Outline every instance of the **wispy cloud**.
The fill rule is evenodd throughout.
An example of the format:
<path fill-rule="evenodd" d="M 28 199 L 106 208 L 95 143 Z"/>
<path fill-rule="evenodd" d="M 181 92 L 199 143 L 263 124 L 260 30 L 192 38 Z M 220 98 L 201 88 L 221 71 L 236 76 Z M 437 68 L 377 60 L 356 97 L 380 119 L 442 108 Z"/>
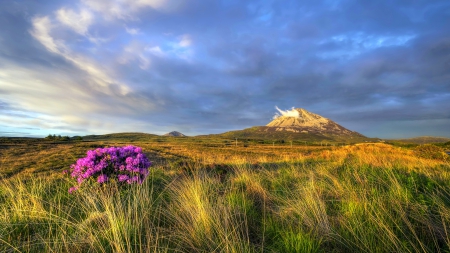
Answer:
<path fill-rule="evenodd" d="M 182 47 L 187 47 L 191 46 L 192 42 L 192 39 L 190 35 L 189 34 L 185 34 L 181 36 L 180 39 L 179 45 Z"/>
<path fill-rule="evenodd" d="M 96 0 L 81 0 L 82 4 L 87 7 L 97 12 L 102 14 L 105 18 L 109 19 L 113 19 L 115 18 L 125 20 L 140 20 L 138 13 L 142 12 L 145 9 L 152 9 L 160 12 L 169 13 L 177 12 L 181 9 L 186 5 L 186 1 L 180 0 L 137 0 L 139 1 L 131 0 L 112 1 Z"/>
<path fill-rule="evenodd" d="M 299 118 L 300 115 L 298 111 L 293 107 L 289 110 L 283 110 L 279 109 L 277 106 L 275 107 L 278 112 L 273 117 L 273 119 L 276 119 L 280 117 L 290 117 Z"/>
<path fill-rule="evenodd" d="M 66 45 L 62 39 L 54 39 L 51 34 L 52 30 L 56 25 L 50 21 L 50 17 L 46 16 L 44 17 L 36 17 L 32 20 L 33 28 L 30 32 L 32 36 L 51 52 L 59 55 L 71 62 L 80 69 L 85 71 L 94 85 L 98 92 L 99 91 L 110 95 L 114 92 L 110 87 L 117 87 L 120 94 L 125 95 L 129 92 L 129 88 L 124 84 L 118 83 L 100 67 L 92 60 L 79 54 L 75 53 L 70 49 Z"/>
<path fill-rule="evenodd" d="M 48 16 L 43 16 L 45 17 L 36 17 L 32 20 L 33 28 L 30 32 L 32 36 L 48 49 L 51 52 L 60 54 L 60 50 L 66 51 L 65 50 L 64 45 L 60 42 L 59 41 L 55 41 L 52 36 L 50 36 L 49 32 L 52 28 L 53 25 L 50 20 Z"/>
<path fill-rule="evenodd" d="M 140 29 L 138 28 L 129 28 L 126 26 L 125 25 L 126 32 L 132 35 L 136 35 L 140 34 Z"/>
<path fill-rule="evenodd" d="M 93 17 L 92 13 L 84 9 L 77 13 L 70 9 L 62 8 L 57 11 L 56 12 L 56 16 L 59 21 L 63 24 L 66 25 L 71 28 L 78 33 L 82 35 L 87 35 L 89 27 L 92 23 L 93 21 Z"/>

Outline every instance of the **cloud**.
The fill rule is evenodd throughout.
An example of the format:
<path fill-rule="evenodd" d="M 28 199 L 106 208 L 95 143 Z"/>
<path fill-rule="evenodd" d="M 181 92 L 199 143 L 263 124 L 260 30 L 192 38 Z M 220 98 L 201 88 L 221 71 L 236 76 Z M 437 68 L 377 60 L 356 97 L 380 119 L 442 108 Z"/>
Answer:
<path fill-rule="evenodd" d="M 136 35 L 140 34 L 140 29 L 138 28 L 132 28 L 124 27 L 126 28 L 126 32 L 132 35 Z"/>
<path fill-rule="evenodd" d="M 56 12 L 56 16 L 59 21 L 63 24 L 67 25 L 68 26 L 78 33 L 82 35 L 87 35 L 89 27 L 92 23 L 93 21 L 93 17 L 92 13 L 87 10 L 84 9 L 77 13 L 70 9 L 62 8 Z"/>
<path fill-rule="evenodd" d="M 138 63 L 139 68 L 145 70 L 149 68 L 151 64 L 151 58 L 148 54 L 147 52 L 152 52 L 157 55 L 161 56 L 164 53 L 158 54 L 159 53 L 157 47 L 148 50 L 146 46 L 142 43 L 134 41 L 130 43 L 131 44 L 125 46 L 123 50 L 122 54 L 119 59 L 120 64 L 131 64 Z"/>
<path fill-rule="evenodd" d="M 299 112 L 293 107 L 292 106 L 291 110 L 282 110 L 275 106 L 276 110 L 280 113 L 276 113 L 273 117 L 273 119 L 276 119 L 280 117 L 290 117 L 299 118 L 300 116 Z"/>
<path fill-rule="evenodd" d="M 160 12 L 167 13 L 173 13 L 179 11 L 184 8 L 186 2 L 182 0 L 115 0 L 111 1 L 97 0 L 81 0 L 82 4 L 88 8 L 97 12 L 101 13 L 105 18 L 110 19 L 133 20 L 139 20 L 139 16 L 136 14 L 146 9 L 152 9 Z"/>
<path fill-rule="evenodd" d="M 191 36 L 187 34 L 186 34 L 182 36 L 181 35 L 180 43 L 179 41 L 179 46 L 183 47 L 187 47 L 191 46 L 192 42 Z"/>
<path fill-rule="evenodd" d="M 389 47 L 400 47 L 404 46 L 416 37 L 416 35 L 410 34 L 398 34 L 393 36 L 378 34 L 366 34 L 363 32 L 351 32 L 353 33 L 336 35 L 326 39 L 325 41 L 319 42 L 319 45 L 324 45 L 323 50 L 318 53 L 318 56 L 324 58 L 351 58 L 378 48 Z M 327 49 L 327 45 L 335 45 Z"/>
<path fill-rule="evenodd" d="M 148 6 L 154 9 L 165 12 L 174 12 L 180 10 L 180 8 L 182 8 L 186 1 L 184 0 L 140 0 L 138 1 L 130 1 L 128 2 L 132 5 L 139 6 Z"/>
<path fill-rule="evenodd" d="M 151 47 L 146 47 L 145 50 L 151 53 L 156 56 L 161 57 L 167 56 L 166 55 L 166 53 L 162 51 L 162 49 L 158 46 L 155 46 Z"/>
<path fill-rule="evenodd" d="M 448 70 L 450 34 L 445 26 L 448 22 L 448 1 L 418 1 L 401 4 L 391 1 L 327 1 L 323 2 L 281 1 L 161 1 L 127 1 L 82 0 L 69 1 L 16 2 L 12 4 L 0 3 L 0 75 L 1 111 L 11 128 L 16 123 L 22 127 L 30 126 L 32 117 L 46 115 L 49 125 L 36 124 L 45 128 L 86 133 L 126 131 L 168 132 L 167 128 L 182 126 L 186 134 L 211 133 L 267 124 L 267 118 L 272 117 L 273 105 L 303 107 L 364 134 L 382 137 L 391 122 L 419 122 L 424 126 L 428 120 L 435 134 L 443 133 L 442 123 L 449 115 L 450 76 Z M 409 134 L 426 132 L 426 127 L 418 127 Z M 278 110 L 278 115 L 288 114 L 293 110 Z M 21 122 L 12 122 L 13 117 L 22 118 Z"/>
<path fill-rule="evenodd" d="M 54 40 L 52 36 L 50 36 L 49 32 L 52 28 L 53 25 L 50 20 L 48 16 L 43 16 L 45 17 L 35 17 L 32 21 L 33 25 L 33 29 L 30 31 L 31 35 L 43 45 L 51 52 L 60 54 L 60 50 L 65 50 L 64 45 L 63 45 L 59 42 Z"/>
<path fill-rule="evenodd" d="M 64 44 L 63 40 L 55 40 L 51 35 L 52 30 L 55 26 L 50 20 L 48 16 L 43 17 L 36 17 L 32 19 L 33 28 L 30 32 L 32 36 L 50 51 L 50 52 L 55 53 L 61 56 L 72 63 L 80 69 L 85 71 L 89 76 L 92 84 L 94 84 L 98 91 L 100 91 L 110 95 L 117 90 L 120 94 L 125 95 L 129 92 L 129 88 L 126 85 L 115 82 L 112 77 L 111 77 L 91 60 L 83 56 L 73 52 Z"/>

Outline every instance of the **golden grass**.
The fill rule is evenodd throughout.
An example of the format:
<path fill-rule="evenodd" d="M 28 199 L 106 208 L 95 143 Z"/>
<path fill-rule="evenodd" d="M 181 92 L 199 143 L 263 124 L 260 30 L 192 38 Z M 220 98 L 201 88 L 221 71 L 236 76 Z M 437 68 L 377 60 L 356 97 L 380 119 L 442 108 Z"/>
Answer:
<path fill-rule="evenodd" d="M 254 145 L 236 147 L 223 145 L 209 146 L 203 143 L 187 142 L 160 143 L 156 142 L 132 143 L 141 146 L 154 163 L 151 174 L 144 184 L 122 188 L 113 184 L 103 187 L 88 184 L 74 194 L 68 194 L 67 190 L 75 181 L 59 173 L 90 149 L 96 146 L 128 144 L 115 142 L 51 145 L 40 148 L 20 146 L 2 150 L 1 174 L 8 177 L 0 180 L 0 251 L 97 252 L 336 252 L 445 252 L 450 250 L 450 164 L 446 161 L 420 158 L 413 150 L 382 144 L 367 144 L 338 147 L 322 147 Z M 41 164 L 56 164 L 56 173 Z M 58 159 L 64 159 L 58 166 Z"/>

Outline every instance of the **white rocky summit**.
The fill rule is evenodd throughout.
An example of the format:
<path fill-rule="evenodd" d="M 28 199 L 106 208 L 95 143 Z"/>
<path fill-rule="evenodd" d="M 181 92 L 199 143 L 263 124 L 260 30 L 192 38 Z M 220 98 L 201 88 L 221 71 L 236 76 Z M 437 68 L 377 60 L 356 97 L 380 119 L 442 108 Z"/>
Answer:
<path fill-rule="evenodd" d="M 317 114 L 312 113 L 302 108 L 297 108 L 291 110 L 284 114 L 275 116 L 273 121 L 266 125 L 270 127 L 316 127 L 320 128 L 325 125 L 329 124 L 330 120 L 321 116 Z"/>
<path fill-rule="evenodd" d="M 331 120 L 314 113 L 312 113 L 302 108 L 293 108 L 290 110 L 284 111 L 277 108 L 280 113 L 275 115 L 273 120 L 265 126 L 269 128 L 265 131 L 286 131 L 302 133 L 327 133 L 341 135 L 352 135 L 356 133 L 345 128 Z"/>

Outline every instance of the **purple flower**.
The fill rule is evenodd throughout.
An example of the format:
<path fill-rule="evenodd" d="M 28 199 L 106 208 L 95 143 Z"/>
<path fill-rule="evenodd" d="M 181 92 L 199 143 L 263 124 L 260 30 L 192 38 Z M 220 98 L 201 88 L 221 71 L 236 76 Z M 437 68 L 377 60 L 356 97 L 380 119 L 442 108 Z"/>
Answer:
<path fill-rule="evenodd" d="M 118 181 L 121 182 L 125 181 L 129 179 L 129 176 L 127 175 L 118 175 Z"/>
<path fill-rule="evenodd" d="M 140 181 L 140 177 L 138 176 L 134 176 L 130 178 L 127 180 L 128 185 L 129 184 L 136 183 L 141 183 Z"/>
<path fill-rule="evenodd" d="M 129 184 L 138 183 L 142 183 L 148 175 L 148 169 L 151 165 L 151 163 L 142 151 L 142 148 L 129 145 L 131 146 L 119 147 L 99 148 L 87 151 L 86 157 L 78 159 L 76 163 L 71 165 L 70 167 L 72 171 L 70 175 L 78 180 L 78 186 L 70 188 L 69 192 L 75 191 L 84 181 L 89 179 L 92 177 L 97 178 L 97 182 L 101 184 L 108 182 L 112 178 L 117 180 L 120 182 L 126 182 Z"/>
<path fill-rule="evenodd" d="M 108 177 L 105 175 L 103 174 L 99 176 L 98 175 L 97 182 L 101 184 L 106 182 L 108 181 Z"/>
<path fill-rule="evenodd" d="M 72 187 L 69 189 L 69 193 L 71 193 L 79 189 L 77 188 L 79 187 Z"/>

